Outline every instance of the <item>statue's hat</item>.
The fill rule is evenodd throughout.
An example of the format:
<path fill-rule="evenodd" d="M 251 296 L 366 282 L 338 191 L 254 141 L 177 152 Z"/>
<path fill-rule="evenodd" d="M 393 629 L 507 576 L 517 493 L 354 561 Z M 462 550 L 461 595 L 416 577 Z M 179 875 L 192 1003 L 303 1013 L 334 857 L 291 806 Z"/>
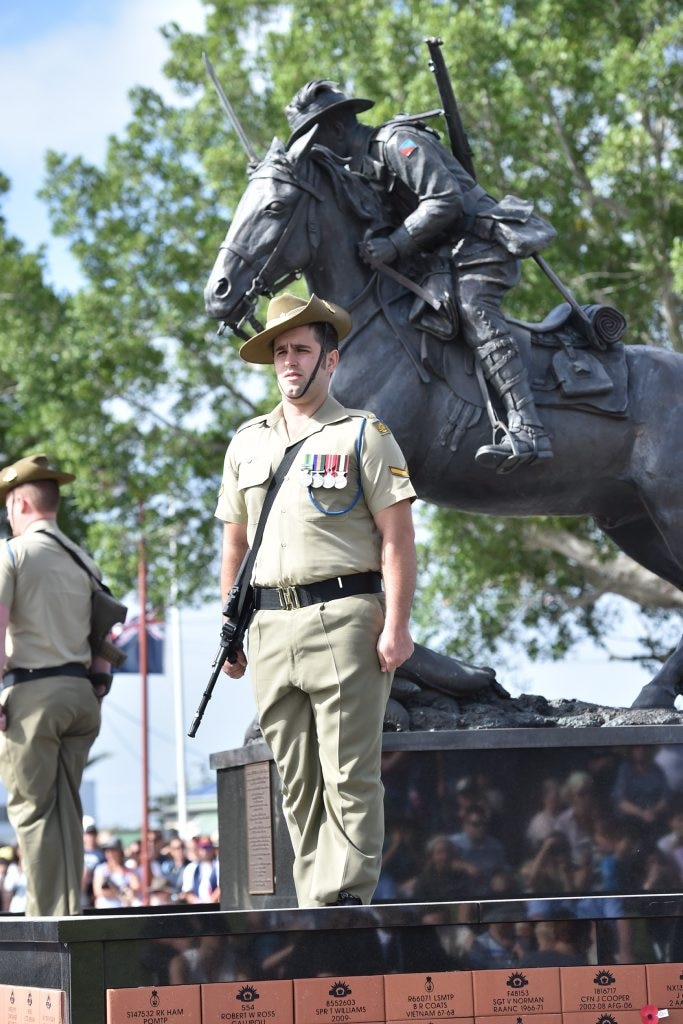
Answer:
<path fill-rule="evenodd" d="M 21 459 L 0 471 L 0 500 L 4 499 L 8 493 L 16 487 L 26 483 L 47 480 L 54 480 L 59 485 L 71 482 L 76 478 L 73 474 L 64 472 L 51 465 L 48 456 L 42 453 L 38 453 Z"/>
<path fill-rule="evenodd" d="M 287 145 L 288 147 L 323 116 L 333 110 L 349 109 L 355 112 L 360 112 L 374 107 L 374 101 L 368 99 L 348 97 L 335 82 L 327 80 L 313 80 L 308 82 L 296 93 L 285 110 L 291 133 Z"/>
<path fill-rule="evenodd" d="M 271 299 L 268 306 L 266 328 L 248 340 L 240 349 L 240 357 L 247 362 L 262 364 L 273 363 L 273 341 L 279 335 L 298 326 L 324 322 L 330 323 L 336 331 L 338 339 L 345 337 L 351 329 L 351 317 L 342 307 L 322 299 L 313 294 L 307 301 L 291 293 L 285 292 Z"/>

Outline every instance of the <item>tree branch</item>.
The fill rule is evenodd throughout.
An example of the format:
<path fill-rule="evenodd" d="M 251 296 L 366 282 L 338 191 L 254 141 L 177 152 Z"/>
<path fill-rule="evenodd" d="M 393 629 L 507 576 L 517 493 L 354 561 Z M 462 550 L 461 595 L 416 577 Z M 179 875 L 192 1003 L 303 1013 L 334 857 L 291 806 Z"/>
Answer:
<path fill-rule="evenodd" d="M 606 593 L 614 593 L 645 607 L 669 610 L 683 610 L 683 592 L 646 569 L 621 552 L 606 561 L 599 559 L 594 546 L 567 530 L 546 527 L 536 524 L 525 525 L 523 532 L 525 545 L 531 551 L 540 549 L 557 553 L 580 567 L 587 581 L 597 588 L 596 598 Z"/>

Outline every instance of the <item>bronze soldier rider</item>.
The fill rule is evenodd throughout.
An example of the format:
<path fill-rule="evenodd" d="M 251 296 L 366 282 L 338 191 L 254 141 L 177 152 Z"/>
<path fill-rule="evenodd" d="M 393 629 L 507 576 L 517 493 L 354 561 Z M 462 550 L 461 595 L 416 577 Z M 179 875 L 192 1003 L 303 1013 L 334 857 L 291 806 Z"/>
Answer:
<path fill-rule="evenodd" d="M 536 252 L 555 237 L 552 227 L 532 213 L 533 204 L 508 196 L 500 203 L 484 191 L 439 140 L 439 136 L 418 117 L 398 117 L 376 128 L 359 123 L 355 114 L 375 106 L 372 100 L 347 97 L 333 81 L 313 80 L 301 87 L 285 110 L 291 130 L 289 145 L 316 125 L 315 142 L 349 160 L 351 169 L 361 173 L 382 193 L 384 204 L 390 211 L 392 233 L 372 236 L 360 245 L 360 256 L 389 264 L 426 251 L 446 256 L 456 273 L 431 278 L 442 282 L 439 302 L 444 313 L 452 301 L 449 291 L 454 286 L 464 336 L 479 358 L 486 377 L 500 397 L 507 414 L 507 430 L 501 442 L 482 446 L 475 455 L 478 464 L 507 473 L 520 465 L 553 457 L 551 441 L 538 415 L 525 367 L 500 307 L 506 292 L 520 281 L 520 257 Z"/>

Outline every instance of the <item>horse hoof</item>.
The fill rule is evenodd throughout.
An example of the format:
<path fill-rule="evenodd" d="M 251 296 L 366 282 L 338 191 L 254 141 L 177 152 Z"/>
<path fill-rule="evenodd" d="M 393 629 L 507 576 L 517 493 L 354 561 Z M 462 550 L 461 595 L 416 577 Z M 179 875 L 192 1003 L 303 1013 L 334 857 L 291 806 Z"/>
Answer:
<path fill-rule="evenodd" d="M 674 707 L 675 699 L 678 694 L 672 692 L 669 688 L 650 683 L 644 686 L 638 696 L 631 705 L 631 709 L 665 708 L 670 709 Z"/>

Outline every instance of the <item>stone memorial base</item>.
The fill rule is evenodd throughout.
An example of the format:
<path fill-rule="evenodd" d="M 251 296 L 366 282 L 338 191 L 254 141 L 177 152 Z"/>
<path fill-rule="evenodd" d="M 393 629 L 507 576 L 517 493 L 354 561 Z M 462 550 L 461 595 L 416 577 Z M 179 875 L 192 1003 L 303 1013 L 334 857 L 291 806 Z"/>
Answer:
<path fill-rule="evenodd" d="M 645 1004 L 683 1014 L 683 885 L 676 855 L 680 842 L 671 822 L 683 814 L 682 736 L 679 724 L 570 729 L 528 728 L 385 734 L 383 744 L 387 852 L 374 906 L 296 910 L 291 878 L 291 849 L 281 813 L 278 777 L 264 743 L 211 756 L 218 778 L 222 907 L 153 908 L 58 919 L 0 918 L 0 1024 L 121 1024 L 136 1020 L 193 1024 L 373 1024 L 454 1018 L 466 1024 L 530 1024 L 639 1024 Z M 539 871 L 542 826 L 552 809 L 551 835 L 566 828 L 565 855 L 592 880 L 606 879 L 605 859 L 622 884 L 608 892 L 564 889 L 549 867 Z M 445 880 L 430 861 L 437 846 L 458 842 L 472 815 L 484 824 L 485 840 L 474 860 L 483 867 L 476 876 Z"/>
<path fill-rule="evenodd" d="M 187 1024 L 261 1024 L 265 1019 L 275 1024 L 345 1024 L 359 1018 L 353 1005 L 380 1008 L 377 1022 L 461 1017 L 466 1024 L 489 1024 L 488 1018 L 527 1024 L 547 1024 L 547 1015 L 576 1011 L 592 1024 L 608 1010 L 616 1024 L 641 1024 L 638 1012 L 648 999 L 660 1008 L 681 1006 L 683 950 L 683 895 L 558 901 L 547 912 L 558 928 L 579 921 L 583 940 L 574 953 L 524 948 L 538 922 L 529 920 L 526 901 L 376 906 L 309 910 L 146 912 L 53 919 L 0 918 L 0 1020 L 5 1024 L 123 1024 L 132 1020 L 183 1021 Z M 506 933 L 517 937 L 514 967 L 501 965 L 493 942 L 484 943 L 488 958 L 473 954 L 472 937 L 503 938 Z M 629 932 L 633 959 L 626 964 L 615 961 L 615 936 Z M 265 982 L 281 986 L 271 993 Z"/>
<path fill-rule="evenodd" d="M 683 729 L 680 724 L 612 725 L 565 728 L 490 728 L 384 734 L 382 772 L 385 796 L 386 853 L 375 902 L 399 902 L 534 897 L 543 917 L 542 898 L 547 894 L 573 896 L 572 890 L 561 891 L 549 867 L 543 873 L 533 869 L 546 803 L 554 789 L 558 822 L 574 867 L 589 857 L 595 861 L 592 881 L 582 883 L 581 893 L 599 892 L 599 861 L 606 843 L 599 833 L 607 831 L 630 844 L 628 858 L 639 870 L 629 870 L 626 892 L 683 892 L 683 867 L 658 877 L 646 873 L 645 866 L 671 828 L 677 805 L 683 814 Z M 292 849 L 282 811 L 279 779 L 268 746 L 259 740 L 241 748 L 211 755 L 211 765 L 217 772 L 222 910 L 296 907 L 292 875 Z M 482 875 L 443 886 L 426 871 L 436 839 L 458 840 L 467 831 L 465 820 L 473 809 L 486 819 L 481 844 Z M 626 813 L 633 802 L 655 802 L 652 820 Z M 583 705 L 582 721 L 600 721 L 600 708 Z M 636 713 L 609 709 L 624 722 Z M 679 723 L 681 714 L 669 713 Z"/>

